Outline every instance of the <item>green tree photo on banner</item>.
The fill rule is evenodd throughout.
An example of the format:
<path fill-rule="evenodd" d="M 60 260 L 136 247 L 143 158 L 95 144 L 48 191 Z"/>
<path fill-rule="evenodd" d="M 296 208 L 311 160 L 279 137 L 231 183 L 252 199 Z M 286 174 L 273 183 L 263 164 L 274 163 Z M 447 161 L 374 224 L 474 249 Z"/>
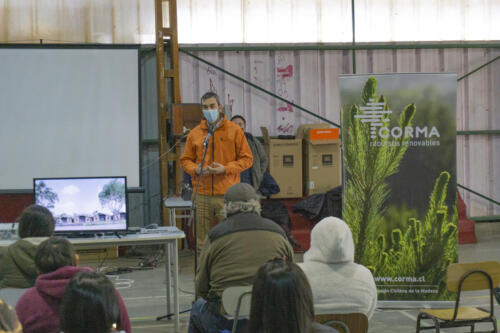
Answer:
<path fill-rule="evenodd" d="M 380 106 L 378 126 L 387 126 L 391 123 L 389 102 L 385 96 L 377 93 L 377 78 L 371 76 L 365 82 L 361 94 L 361 98 L 357 104 L 350 104 L 343 112 L 343 141 L 344 163 L 346 175 L 343 203 L 343 218 L 350 227 L 356 244 L 355 261 L 365 265 L 373 272 L 380 293 L 379 299 L 448 299 L 445 284 L 445 272 L 449 264 L 457 261 L 457 215 L 456 204 L 451 207 L 446 206 L 447 189 L 450 181 L 450 171 L 440 170 L 433 187 L 427 190 L 427 212 L 419 217 L 416 210 L 408 211 L 404 216 L 405 221 L 398 221 L 398 227 L 391 229 L 387 222 L 387 212 L 395 209 L 390 200 L 392 190 L 389 179 L 400 171 L 400 167 L 415 134 L 413 120 L 419 111 L 417 103 L 404 104 L 396 124 L 396 135 L 380 135 L 369 122 L 374 111 L 365 112 L 367 104 Z M 431 291 L 427 286 L 436 286 Z M 386 289 L 380 287 L 387 285 Z"/>

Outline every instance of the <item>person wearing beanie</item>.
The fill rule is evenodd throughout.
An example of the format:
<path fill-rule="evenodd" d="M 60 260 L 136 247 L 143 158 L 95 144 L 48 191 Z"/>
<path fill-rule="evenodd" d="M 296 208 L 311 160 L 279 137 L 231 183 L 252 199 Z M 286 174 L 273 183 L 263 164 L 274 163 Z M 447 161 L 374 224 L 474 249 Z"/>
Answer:
<path fill-rule="evenodd" d="M 351 231 L 346 223 L 337 217 L 326 217 L 316 224 L 311 233 L 311 247 L 304 255 L 304 262 L 299 264 L 306 275 L 312 288 L 315 314 L 328 314 L 363 313 L 370 319 L 374 312 L 377 302 L 377 290 L 372 273 L 364 266 L 354 262 L 354 244 Z"/>
<path fill-rule="evenodd" d="M 229 187 L 224 196 L 224 207 L 222 211 L 225 219 L 209 231 L 202 247 L 199 266 L 195 279 L 195 291 L 198 298 L 193 305 L 189 323 L 188 333 L 209 332 L 217 332 L 221 330 L 231 330 L 233 321 L 224 318 L 225 312 L 221 304 L 221 295 L 226 288 L 234 286 L 250 286 L 259 267 L 274 258 L 282 258 L 289 261 L 293 261 L 293 251 L 282 228 L 272 221 L 260 216 L 260 204 L 257 193 L 251 185 L 244 183 L 239 183 Z M 238 324 L 238 331 L 246 325 L 246 320 L 240 320 Z"/>

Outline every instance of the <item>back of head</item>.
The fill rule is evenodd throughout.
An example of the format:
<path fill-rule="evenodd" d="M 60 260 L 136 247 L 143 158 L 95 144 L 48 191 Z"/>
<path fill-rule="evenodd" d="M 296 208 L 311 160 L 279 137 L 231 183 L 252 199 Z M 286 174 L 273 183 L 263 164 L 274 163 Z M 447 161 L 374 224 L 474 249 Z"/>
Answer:
<path fill-rule="evenodd" d="M 99 273 L 83 271 L 73 277 L 66 288 L 61 307 L 60 320 L 61 331 L 65 333 L 110 333 L 113 327 L 120 329 L 120 313 L 118 300 L 115 289 L 109 279 Z"/>
<path fill-rule="evenodd" d="M 35 264 L 38 270 L 42 274 L 50 273 L 60 268 L 66 266 L 76 266 L 76 261 L 75 252 L 73 246 L 67 239 L 60 237 L 51 237 L 41 243 L 38 247 L 35 257 Z"/>
<path fill-rule="evenodd" d="M 310 286 L 304 273 L 296 264 L 280 259 L 274 259 L 262 266 L 257 273 L 253 286 L 250 318 L 248 326 L 248 333 L 255 333 L 268 332 L 277 333 L 300 333 L 309 332 L 314 318 L 314 314 L 312 294 Z"/>
<path fill-rule="evenodd" d="M 258 196 L 255 190 L 251 185 L 244 183 L 238 183 L 228 188 L 224 196 L 224 207 L 222 213 L 225 217 L 240 213 L 255 213 L 259 215 L 261 211 L 261 207 Z"/>
<path fill-rule="evenodd" d="M 22 333 L 22 327 L 18 320 L 15 312 L 11 306 L 10 306 L 2 300 L 0 300 L 0 333 Z"/>
<path fill-rule="evenodd" d="M 55 221 L 53 216 L 51 212 L 46 208 L 42 206 L 33 204 L 24 209 L 18 219 L 19 223 L 18 233 L 20 238 L 33 237 L 49 237 L 53 234 L 55 226 Z"/>
<path fill-rule="evenodd" d="M 304 255 L 304 262 L 311 261 L 315 261 L 328 264 L 347 263 L 353 262 L 354 258 L 354 244 L 351 231 L 347 224 L 341 219 L 334 217 L 328 217 L 323 219 L 315 225 L 311 233 L 311 245 L 309 250 Z"/>

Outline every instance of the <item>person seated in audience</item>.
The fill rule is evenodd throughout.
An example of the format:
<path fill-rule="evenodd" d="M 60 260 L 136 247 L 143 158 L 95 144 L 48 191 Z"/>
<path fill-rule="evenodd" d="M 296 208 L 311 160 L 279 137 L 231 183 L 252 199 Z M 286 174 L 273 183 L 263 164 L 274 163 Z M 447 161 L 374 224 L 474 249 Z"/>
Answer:
<path fill-rule="evenodd" d="M 253 186 L 256 191 L 258 191 L 268 166 L 268 158 L 266 153 L 261 143 L 250 133 L 246 131 L 246 121 L 244 117 L 240 115 L 236 115 L 231 118 L 232 122 L 241 127 L 244 133 L 248 143 L 253 156 L 253 162 L 252 167 L 241 172 L 240 177 L 241 182 L 247 183 Z"/>
<path fill-rule="evenodd" d="M 12 307 L 0 299 L 0 333 L 22 333 L 23 331 L 22 327 L 20 323 L 17 318 L 16 314 Z"/>
<path fill-rule="evenodd" d="M 27 290 L 21 297 L 16 306 L 16 311 L 24 329 L 24 333 L 34 333 L 38 332 L 51 333 L 60 333 L 59 315 L 61 303 L 68 283 L 70 279 L 80 272 L 90 272 L 91 268 L 85 268 L 77 267 L 78 261 L 78 256 L 75 252 L 72 245 L 67 239 L 60 237 L 53 237 L 46 240 L 40 244 L 36 253 L 35 260 L 36 267 L 40 274 L 35 282 L 35 286 Z M 130 323 L 124 302 L 117 293 L 118 305 L 122 316 L 120 322 L 121 328 L 130 333 Z"/>
<path fill-rule="evenodd" d="M 264 332 L 281 333 L 318 333 L 336 332 L 338 331 L 328 326 L 322 325 L 314 321 L 314 313 L 313 300 L 311 288 L 304 273 L 299 266 L 292 262 L 289 262 L 280 258 L 276 258 L 266 263 L 259 269 L 252 288 L 250 316 L 247 328 L 247 333 L 260 333 Z"/>
<path fill-rule="evenodd" d="M 221 304 L 221 294 L 227 288 L 233 286 L 242 286 L 251 285 L 256 272 L 261 265 L 275 257 L 282 257 L 293 261 L 293 251 L 282 229 L 275 223 L 260 216 L 260 205 L 257 194 L 253 187 L 245 183 L 239 183 L 230 187 L 225 194 L 223 213 L 227 218 L 211 229 L 206 237 L 202 248 L 198 270 L 195 279 L 195 293 L 199 297 L 193 305 L 191 312 L 188 332 L 217 332 L 221 330 L 230 330 L 233 322 L 224 317 L 225 312 Z M 247 321 L 240 321 L 238 330 L 242 329 Z"/>
<path fill-rule="evenodd" d="M 377 289 L 371 272 L 362 265 L 354 263 L 354 244 L 351 231 L 347 224 L 339 218 L 327 217 L 316 224 L 311 233 L 311 247 L 304 255 L 304 262 L 299 264 L 305 273 L 312 288 L 315 310 L 316 314 L 330 314 L 363 313 L 370 319 L 374 312 L 377 301 Z"/>
<path fill-rule="evenodd" d="M 31 205 L 25 208 L 19 218 L 18 234 L 20 239 L 6 248 L 0 248 L 0 288 L 28 288 L 33 286 L 38 274 L 35 266 L 34 259 L 38 245 L 53 234 L 55 226 L 55 221 L 51 212 L 44 207 L 37 205 Z"/>
<path fill-rule="evenodd" d="M 60 320 L 61 333 L 91 333 L 130 332 L 130 325 L 127 313 L 120 296 L 109 279 L 104 274 L 86 271 L 81 271 L 71 279 L 67 286 L 61 305 Z M 122 326 L 126 324 L 127 327 Z"/>

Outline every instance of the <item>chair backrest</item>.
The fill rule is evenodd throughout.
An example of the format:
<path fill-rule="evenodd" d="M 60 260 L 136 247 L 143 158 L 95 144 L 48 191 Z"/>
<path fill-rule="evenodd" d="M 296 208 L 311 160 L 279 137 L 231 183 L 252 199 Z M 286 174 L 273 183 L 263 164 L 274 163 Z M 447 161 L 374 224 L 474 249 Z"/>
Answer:
<path fill-rule="evenodd" d="M 252 286 L 235 286 L 227 288 L 223 291 L 222 298 L 222 304 L 226 313 L 234 318 L 231 333 L 237 333 L 237 328 L 238 320 L 243 317 L 248 318 L 250 314 L 251 302 Z"/>
<path fill-rule="evenodd" d="M 4 300 L 5 302 L 13 307 L 15 307 L 19 299 L 24 293 L 28 288 L 4 288 L 0 289 L 0 298 Z"/>
<path fill-rule="evenodd" d="M 348 314 L 327 314 L 315 315 L 315 321 L 316 321 L 322 324 L 327 324 L 338 330 L 343 333 L 346 333 L 344 328 L 334 322 L 329 323 L 329 321 L 339 321 L 345 324 L 349 329 L 350 333 L 366 333 L 368 330 L 368 319 L 366 315 L 362 313 L 350 313 Z"/>
<path fill-rule="evenodd" d="M 232 286 L 234 287 L 229 287 L 224 290 L 222 296 L 222 302 L 225 312 L 229 315 L 233 317 L 248 317 L 250 313 L 251 297 L 252 286 Z M 240 304 L 239 313 L 237 313 L 238 302 L 241 298 Z"/>
<path fill-rule="evenodd" d="M 482 271 L 488 274 L 492 279 L 493 283 L 493 287 L 497 286 L 500 282 L 500 263 L 496 261 L 489 261 L 487 262 L 465 263 L 455 263 L 450 265 L 447 270 L 447 279 L 446 283 L 448 291 L 457 292 L 459 287 L 460 282 L 463 276 L 469 272 L 474 271 Z M 463 281 L 461 291 L 470 291 L 488 289 L 490 288 L 487 276 L 479 273 L 477 274 L 471 274 Z"/>

